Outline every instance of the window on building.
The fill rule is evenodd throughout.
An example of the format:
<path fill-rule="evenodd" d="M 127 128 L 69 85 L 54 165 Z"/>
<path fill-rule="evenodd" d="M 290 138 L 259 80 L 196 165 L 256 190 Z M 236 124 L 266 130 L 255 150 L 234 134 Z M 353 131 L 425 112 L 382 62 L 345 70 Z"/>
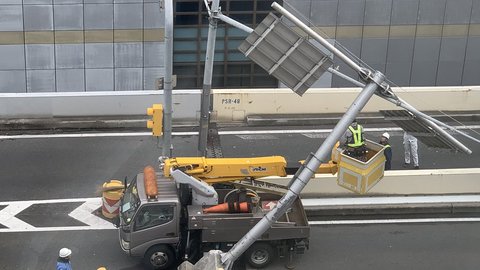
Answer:
<path fill-rule="evenodd" d="M 202 0 L 195 1 L 181 0 L 175 0 L 175 8 L 174 55 L 174 72 L 177 76 L 177 89 L 202 88 L 206 45 L 208 34 L 208 15 Z M 278 87 L 278 81 L 240 53 L 237 48 L 248 34 L 243 31 L 219 21 L 217 31 L 212 82 L 212 87 L 219 88 L 243 88 Z M 269 6 L 274 2 L 271 0 L 221 0 L 222 13 L 254 29 L 268 13 L 274 10 Z"/>

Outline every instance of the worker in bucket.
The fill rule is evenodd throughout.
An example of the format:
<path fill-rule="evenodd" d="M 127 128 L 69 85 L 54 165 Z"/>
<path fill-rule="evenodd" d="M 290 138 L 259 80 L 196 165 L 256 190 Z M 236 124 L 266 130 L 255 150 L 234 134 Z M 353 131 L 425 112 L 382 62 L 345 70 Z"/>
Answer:
<path fill-rule="evenodd" d="M 70 255 L 71 257 L 72 252 L 70 249 L 66 248 L 62 248 L 59 252 L 59 256 L 57 260 L 56 269 L 59 270 L 72 270 L 72 268 L 70 260 Z"/>
<path fill-rule="evenodd" d="M 403 139 L 404 151 L 405 154 L 404 159 L 405 162 L 403 167 L 406 168 L 410 167 L 411 163 L 411 159 L 413 162 L 414 169 L 419 169 L 418 147 L 417 138 L 410 134 L 405 131 Z"/>
<path fill-rule="evenodd" d="M 392 151 L 391 147 L 389 144 L 389 140 L 390 136 L 388 132 L 384 132 L 386 133 L 383 133 L 380 139 L 380 144 L 385 146 L 384 150 L 384 154 L 386 159 L 385 166 L 385 170 L 391 170 Z"/>
<path fill-rule="evenodd" d="M 367 151 L 365 143 L 363 127 L 359 124 L 355 118 L 352 123 L 343 135 L 342 144 L 346 147 L 345 154 L 361 161 L 366 161 L 366 155 Z"/>

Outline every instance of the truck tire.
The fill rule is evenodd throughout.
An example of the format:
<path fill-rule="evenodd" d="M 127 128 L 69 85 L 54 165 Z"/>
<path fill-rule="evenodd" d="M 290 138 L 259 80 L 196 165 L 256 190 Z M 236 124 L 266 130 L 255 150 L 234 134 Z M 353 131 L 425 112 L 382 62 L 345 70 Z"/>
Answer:
<path fill-rule="evenodd" d="M 160 270 L 170 269 L 170 267 L 177 261 L 173 252 L 168 246 L 162 245 L 152 246 L 145 254 L 144 257 L 144 263 L 149 269 Z"/>
<path fill-rule="evenodd" d="M 255 243 L 247 250 L 245 254 L 245 258 L 246 260 L 249 265 L 255 268 L 263 268 L 269 265 L 273 259 L 275 255 L 274 249 L 272 247 L 269 243 L 263 242 L 259 242 Z"/>

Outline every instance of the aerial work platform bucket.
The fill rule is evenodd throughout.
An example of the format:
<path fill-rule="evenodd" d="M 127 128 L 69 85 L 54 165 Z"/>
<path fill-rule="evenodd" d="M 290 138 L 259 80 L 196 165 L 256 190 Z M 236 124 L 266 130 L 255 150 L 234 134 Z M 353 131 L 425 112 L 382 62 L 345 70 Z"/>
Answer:
<path fill-rule="evenodd" d="M 354 192 L 361 194 L 368 192 L 371 188 L 383 178 L 384 174 L 385 159 L 384 152 L 384 146 L 372 141 L 366 140 L 366 146 L 368 151 L 367 156 L 367 161 L 364 162 L 344 154 L 344 149 L 337 148 L 340 155 L 339 169 L 337 177 L 337 184 Z"/>

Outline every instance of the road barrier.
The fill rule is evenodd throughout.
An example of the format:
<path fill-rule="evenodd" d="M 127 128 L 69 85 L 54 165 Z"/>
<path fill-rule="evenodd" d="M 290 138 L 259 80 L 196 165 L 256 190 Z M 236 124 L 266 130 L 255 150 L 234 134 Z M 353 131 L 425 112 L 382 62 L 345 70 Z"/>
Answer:
<path fill-rule="evenodd" d="M 365 195 L 358 195 L 348 190 L 337 185 L 337 175 L 315 175 L 309 182 L 302 193 L 303 197 L 354 197 L 377 196 L 419 195 L 434 195 L 457 194 L 480 194 L 480 168 L 464 168 L 460 169 L 415 170 L 401 170 L 385 171 L 385 177 L 378 183 Z M 290 180 L 291 176 L 282 178 L 276 177 L 269 178 L 265 181 L 286 185 Z"/>
<path fill-rule="evenodd" d="M 155 103 L 163 103 L 163 91 L 158 91 L 84 92 L 58 93 L 6 93 L 0 94 L 0 119 L 25 118 L 85 117 L 98 116 L 137 116 L 146 114 L 146 108 Z M 287 115 L 310 114 L 343 113 L 359 92 L 360 88 L 320 88 L 310 89 L 301 97 L 287 89 L 245 89 L 213 90 L 213 103 L 212 120 L 222 123 L 239 122 L 245 122 L 248 116 L 261 114 L 266 115 L 282 114 Z M 480 109 L 480 85 L 469 87 L 409 87 L 394 89 L 397 94 L 421 111 L 474 111 Z M 173 95 L 173 113 L 174 123 L 198 123 L 200 103 L 200 90 L 174 90 Z M 362 112 L 376 112 L 387 109 L 399 109 L 396 106 L 378 97 L 373 97 Z"/>

